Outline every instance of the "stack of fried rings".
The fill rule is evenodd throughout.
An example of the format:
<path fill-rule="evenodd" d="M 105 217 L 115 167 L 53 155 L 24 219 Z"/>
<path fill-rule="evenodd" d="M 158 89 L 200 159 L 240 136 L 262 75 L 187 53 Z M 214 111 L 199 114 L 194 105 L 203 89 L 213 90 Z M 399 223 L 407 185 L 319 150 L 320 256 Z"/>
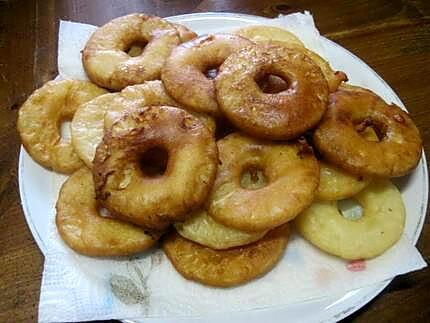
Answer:
<path fill-rule="evenodd" d="M 75 251 L 88 256 L 113 256 L 134 254 L 151 248 L 164 233 L 163 249 L 175 268 L 186 278 L 210 285 L 226 287 L 244 283 L 268 272 L 282 256 L 287 245 L 291 223 L 308 241 L 328 253 L 347 259 L 372 258 L 384 252 L 400 238 L 404 228 L 405 212 L 400 192 L 387 178 L 407 175 L 419 162 L 422 145 L 419 133 L 408 114 L 395 105 L 389 105 L 371 91 L 343 83 L 348 79 L 343 72 L 333 71 L 327 61 L 308 49 L 295 35 L 275 27 L 256 26 L 239 29 L 233 34 L 217 34 L 198 37 L 186 27 L 144 14 L 134 14 L 114 19 L 96 30 L 83 49 L 82 62 L 90 81 L 51 81 L 33 93 L 19 111 L 18 127 L 24 147 L 33 158 L 43 166 L 71 176 L 62 186 L 57 203 L 56 223 L 60 236 Z M 339 210 L 338 204 L 345 199 L 352 199 L 362 206 L 361 218 L 350 219 Z M 61 136 L 59 123 L 71 118 L 71 140 Z"/>

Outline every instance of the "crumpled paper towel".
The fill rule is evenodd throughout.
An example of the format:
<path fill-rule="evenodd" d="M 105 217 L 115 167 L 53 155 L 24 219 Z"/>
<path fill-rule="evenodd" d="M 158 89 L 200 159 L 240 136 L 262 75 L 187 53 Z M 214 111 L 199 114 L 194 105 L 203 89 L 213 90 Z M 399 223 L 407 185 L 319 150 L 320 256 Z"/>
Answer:
<path fill-rule="evenodd" d="M 272 271 L 263 277 L 239 287 L 225 289 L 209 287 L 186 280 L 176 272 L 162 251 L 158 248 L 132 258 L 102 259 L 95 259 L 76 254 L 61 241 L 54 224 L 54 205 L 52 205 L 50 229 L 50 241 L 45 259 L 39 306 L 39 322 L 75 321 L 148 317 L 187 317 L 281 306 L 321 297 L 366 286 L 389 279 L 397 275 L 422 268 L 427 265 L 405 234 L 397 244 L 381 256 L 360 264 L 365 266 L 365 270 L 355 272 L 348 262 L 328 255 L 318 250 L 297 235 L 293 234 L 288 245 L 285 255 Z M 58 60 L 60 78 L 86 79 L 81 62 L 80 51 L 96 27 L 88 25 L 62 21 L 60 25 Z M 309 13 L 284 16 L 267 22 L 268 24 L 281 26 L 297 34 L 308 47 L 325 56 L 320 41 L 318 32 Z M 60 176 L 56 184 L 58 190 L 64 178 Z"/>

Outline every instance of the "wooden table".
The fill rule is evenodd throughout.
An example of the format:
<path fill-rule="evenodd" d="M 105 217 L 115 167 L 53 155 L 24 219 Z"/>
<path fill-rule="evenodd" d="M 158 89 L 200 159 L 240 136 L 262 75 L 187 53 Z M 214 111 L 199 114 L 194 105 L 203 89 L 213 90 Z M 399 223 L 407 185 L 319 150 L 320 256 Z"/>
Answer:
<path fill-rule="evenodd" d="M 43 257 L 35 243 L 25 222 L 20 203 L 17 181 L 17 162 L 20 142 L 16 130 L 16 120 L 18 108 L 32 91 L 56 75 L 56 45 L 59 18 L 100 25 L 117 16 L 139 11 L 160 16 L 168 16 L 186 13 L 213 11 L 237 12 L 272 17 L 306 9 L 311 11 L 322 34 L 355 53 L 377 71 L 401 97 L 419 128 L 423 137 L 426 150 L 430 149 L 430 47 L 430 1 L 404 0 L 309 1 L 303 0 L 279 1 L 252 0 L 248 1 L 198 0 L 130 1 L 99 0 L 45 1 L 2 1 L 0 3 L 0 211 L 0 322 L 28 322 L 37 320 L 37 313 Z M 376 299 L 346 320 L 361 322 L 428 321 L 430 317 L 430 282 L 429 269 L 397 277 Z M 427 218 L 418 246 L 426 260 L 430 255 L 430 226 Z"/>

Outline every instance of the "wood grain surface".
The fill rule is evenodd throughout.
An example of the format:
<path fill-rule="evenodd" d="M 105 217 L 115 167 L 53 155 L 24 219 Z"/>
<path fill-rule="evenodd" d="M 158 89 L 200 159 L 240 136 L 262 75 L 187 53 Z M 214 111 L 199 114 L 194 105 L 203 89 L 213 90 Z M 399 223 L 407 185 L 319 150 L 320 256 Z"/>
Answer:
<path fill-rule="evenodd" d="M 28 229 L 21 209 L 17 181 L 17 162 L 20 143 L 16 128 L 17 110 L 29 94 L 43 83 L 56 75 L 56 47 L 59 18 L 100 25 L 115 17 L 134 12 L 143 12 L 164 17 L 179 14 L 208 11 L 245 13 L 269 17 L 305 10 L 311 11 L 322 34 L 335 41 L 359 56 L 380 74 L 399 95 L 409 110 L 422 134 L 426 151 L 430 149 L 430 82 L 430 2 L 426 0 L 344 0 L 309 1 L 305 0 L 279 1 L 251 0 L 247 1 L 211 0 L 204 1 L 156 0 L 127 1 L 101 0 L 86 1 L 82 0 L 10 1 L 0 0 L 0 232 L 0 322 L 36 322 L 43 258 Z M 417 272 L 397 277 L 384 291 L 366 306 L 345 320 L 359 322 L 430 322 L 430 275 L 427 269 Z M 430 226 L 428 216 L 418 246 L 427 261 L 430 255 Z"/>

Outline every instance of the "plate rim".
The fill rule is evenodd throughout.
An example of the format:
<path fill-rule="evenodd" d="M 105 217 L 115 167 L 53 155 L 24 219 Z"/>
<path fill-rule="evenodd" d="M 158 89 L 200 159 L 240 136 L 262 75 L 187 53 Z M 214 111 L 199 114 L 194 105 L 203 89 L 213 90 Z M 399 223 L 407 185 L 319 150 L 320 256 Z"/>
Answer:
<path fill-rule="evenodd" d="M 47 248 L 37 229 L 30 215 L 31 214 L 23 187 L 24 175 L 24 154 L 27 154 L 21 144 L 18 162 L 18 179 L 20 199 L 21 206 L 28 226 L 37 245 L 44 257 L 46 252 Z M 363 291 L 367 288 L 371 289 L 354 303 L 355 305 L 339 311 L 323 319 L 323 321 L 332 320 L 338 321 L 352 314 L 367 304 L 384 290 L 391 282 L 394 278 L 385 281 L 361 288 L 353 291 Z M 166 19 L 179 20 L 203 18 L 222 18 L 234 20 L 237 19 L 246 19 L 253 23 L 260 21 L 266 20 L 270 21 L 272 18 L 247 14 L 227 12 L 202 12 L 200 13 L 192 13 L 163 17 Z M 419 221 L 414 231 L 412 239 L 414 246 L 420 237 L 424 225 L 428 207 L 429 189 L 428 168 L 427 159 L 423 147 L 421 161 L 422 161 L 423 181 L 424 186 L 422 205 Z M 342 46 L 320 34 L 321 39 L 332 46 L 336 46 L 356 60 L 363 64 L 383 83 L 386 88 L 390 89 L 394 97 L 401 103 L 403 108 L 407 111 L 401 99 L 386 81 L 370 66 L 359 57 Z M 128 320 L 121 321 L 129 323 L 136 321 Z M 204 316 L 199 318 L 203 320 Z M 268 307 L 266 310 L 271 311 Z M 345 296 L 349 292 L 345 292 Z M 252 312 L 252 310 L 246 312 Z"/>

